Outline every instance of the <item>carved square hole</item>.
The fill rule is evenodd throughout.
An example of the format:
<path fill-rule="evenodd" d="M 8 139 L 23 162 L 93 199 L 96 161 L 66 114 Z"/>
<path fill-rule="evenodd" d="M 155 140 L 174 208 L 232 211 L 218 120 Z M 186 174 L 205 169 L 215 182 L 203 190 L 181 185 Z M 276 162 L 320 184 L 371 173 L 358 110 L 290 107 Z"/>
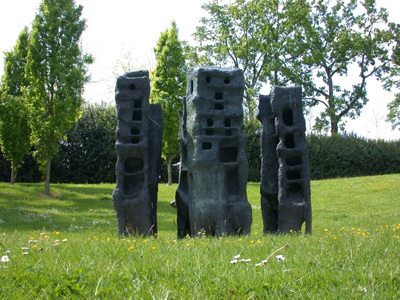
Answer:
<path fill-rule="evenodd" d="M 212 149 L 212 143 L 210 142 L 203 142 L 202 145 L 202 149 L 204 150 L 208 150 Z"/>
<path fill-rule="evenodd" d="M 238 153 L 238 149 L 239 148 L 231 146 L 233 147 L 227 146 L 229 147 L 221 147 L 219 153 L 219 158 L 220 162 L 236 162 L 237 160 Z"/>
<path fill-rule="evenodd" d="M 285 147 L 289 149 L 291 149 L 295 148 L 295 144 L 294 137 L 293 133 L 287 133 L 284 138 L 285 143 Z"/>
<path fill-rule="evenodd" d="M 141 110 L 135 110 L 133 111 L 132 120 L 135 121 L 141 121 L 142 119 L 142 114 Z"/>
<path fill-rule="evenodd" d="M 213 119 L 209 118 L 208 120 L 207 118 L 207 126 L 209 127 L 213 126 Z"/>
<path fill-rule="evenodd" d="M 139 128 L 135 127 L 131 127 L 131 135 L 139 135 L 140 133 L 140 132 Z"/>
<path fill-rule="evenodd" d="M 142 159 L 140 158 L 133 157 L 126 159 L 124 163 L 124 168 L 127 173 L 134 173 L 138 172 L 142 170 L 144 166 L 144 163 Z"/>
<path fill-rule="evenodd" d="M 224 109 L 224 105 L 221 103 L 216 103 L 214 106 L 215 110 L 223 110 Z"/>
<path fill-rule="evenodd" d="M 293 113 L 292 109 L 288 108 L 287 108 L 283 110 L 282 115 L 283 122 L 284 122 L 286 126 L 293 126 Z"/>
<path fill-rule="evenodd" d="M 134 108 L 142 108 L 142 100 L 134 100 Z"/>
<path fill-rule="evenodd" d="M 215 92 L 215 99 L 218 100 L 222 100 L 223 98 L 223 93 L 221 92 Z"/>

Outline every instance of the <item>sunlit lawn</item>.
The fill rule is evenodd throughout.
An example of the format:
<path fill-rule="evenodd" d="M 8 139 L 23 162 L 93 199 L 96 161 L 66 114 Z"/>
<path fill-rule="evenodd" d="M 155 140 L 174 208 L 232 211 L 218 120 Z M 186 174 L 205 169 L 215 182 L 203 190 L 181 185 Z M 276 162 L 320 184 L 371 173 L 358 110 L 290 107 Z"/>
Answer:
<path fill-rule="evenodd" d="M 381 176 L 319 181 L 312 182 L 313 232 L 311 236 L 299 235 L 263 235 L 260 205 L 259 183 L 249 183 L 247 193 L 253 208 L 253 223 L 251 236 L 242 236 L 219 238 L 188 238 L 176 241 L 176 211 L 168 204 L 173 198 L 177 186 L 159 185 L 158 222 L 158 238 L 122 237 L 116 236 L 116 219 L 111 196 L 115 184 L 87 185 L 53 184 L 52 191 L 57 197 L 45 198 L 39 195 L 45 188 L 40 184 L 16 184 L 0 183 L 0 244 L 2 260 L 0 264 L 0 299 L 216 299 L 400 299 L 400 175 Z M 255 266 L 287 243 L 288 246 L 277 252 L 262 266 Z M 284 261 L 278 261 L 276 255 L 283 255 Z M 229 263 L 239 254 L 236 264 Z M 239 261 L 251 258 L 250 262 Z"/>

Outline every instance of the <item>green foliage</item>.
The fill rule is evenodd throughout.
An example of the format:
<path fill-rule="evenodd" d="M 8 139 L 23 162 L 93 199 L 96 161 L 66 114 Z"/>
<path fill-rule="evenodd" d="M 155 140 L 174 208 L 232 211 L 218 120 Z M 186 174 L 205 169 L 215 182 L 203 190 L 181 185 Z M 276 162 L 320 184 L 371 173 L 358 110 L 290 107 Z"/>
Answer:
<path fill-rule="evenodd" d="M 179 109 L 182 109 L 182 96 L 185 95 L 186 83 L 186 72 L 185 59 L 182 42 L 178 39 L 178 30 L 175 22 L 173 21 L 170 29 L 162 33 L 154 51 L 157 63 L 155 69 L 151 74 L 152 85 L 151 96 L 152 103 L 160 103 L 162 108 L 163 116 L 163 128 L 162 151 L 162 156 L 167 162 L 170 171 L 172 161 L 179 153 L 178 131 L 179 127 Z M 169 183 L 173 183 L 170 173 L 168 176 Z"/>
<path fill-rule="evenodd" d="M 329 128 L 331 133 L 335 134 L 345 126 L 340 122 L 344 117 L 355 118 L 359 116 L 363 107 L 368 101 L 366 86 L 369 78 L 383 79 L 384 74 L 390 72 L 391 50 L 390 46 L 394 43 L 393 31 L 389 26 L 387 19 L 388 12 L 384 9 L 377 11 L 375 1 L 366 1 L 362 3 L 362 7 L 357 6 L 357 0 L 332 2 L 327 0 L 313 1 L 311 13 L 308 18 L 309 23 L 303 27 L 304 32 L 300 43 L 293 41 L 295 52 L 300 54 L 288 75 L 294 83 L 302 85 L 305 93 L 308 97 L 307 102 L 309 106 L 315 106 L 322 103 L 323 110 L 316 120 L 316 128 L 320 130 Z M 350 68 L 358 68 L 357 75 L 347 73 Z"/>
<path fill-rule="evenodd" d="M 321 179 L 342 177 L 368 176 L 373 175 L 398 173 L 400 169 L 400 141 L 389 142 L 381 140 L 368 140 L 352 135 L 341 136 L 337 135 L 331 137 L 314 135 L 307 136 L 309 164 L 312 179 Z"/>
<path fill-rule="evenodd" d="M 18 96 L 22 96 L 24 88 L 26 88 L 29 84 L 29 83 L 25 75 L 26 62 L 28 50 L 28 46 L 29 34 L 28 29 L 26 26 L 21 32 L 19 36 L 16 44 L 13 51 L 5 52 L 4 70 L 1 82 L 1 93 L 5 93 L 9 95 Z"/>
<path fill-rule="evenodd" d="M 395 37 L 396 43 L 393 47 L 393 53 L 392 55 L 393 63 L 390 74 L 385 79 L 385 83 L 384 87 L 390 91 L 393 87 L 396 88 L 397 92 L 394 99 L 388 104 L 389 114 L 388 112 L 387 118 L 392 124 L 393 129 L 400 126 L 400 91 L 399 93 L 400 87 L 400 24 L 395 24 L 391 23 L 390 25 L 392 29 L 395 33 Z"/>
<path fill-rule="evenodd" d="M 11 184 L 14 183 L 17 172 L 21 165 L 24 156 L 30 149 L 30 140 L 31 130 L 29 124 L 29 113 L 26 100 L 22 98 L 23 90 L 27 88 L 28 84 L 25 74 L 26 60 L 28 49 L 28 42 L 29 36 L 28 29 L 25 27 L 18 37 L 17 43 L 13 50 L 5 53 L 5 58 L 4 71 L 1 82 L 0 95 L 0 145 L 4 156 L 11 164 Z"/>
<path fill-rule="evenodd" d="M 198 51 L 204 55 L 199 58 L 206 57 L 212 64 L 229 65 L 243 70 L 245 77 L 245 92 L 244 96 L 250 121 L 254 121 L 255 97 L 264 81 L 272 85 L 285 85 L 287 81 L 284 70 L 289 67 L 291 58 L 285 55 L 288 45 L 287 38 L 295 33 L 300 26 L 308 7 L 303 0 L 290 1 L 274 0 L 275 1 L 259 0 L 250 1 L 236 0 L 224 5 L 217 0 L 213 0 L 203 6 L 210 16 L 201 20 L 202 25 L 198 27 L 194 35 L 199 44 Z"/>
<path fill-rule="evenodd" d="M 0 137 L 1 151 L 6 159 L 11 162 L 12 169 L 11 182 L 13 185 L 16 174 L 22 163 L 24 156 L 31 150 L 30 139 L 31 130 L 28 123 L 29 117 L 29 111 L 28 111 L 25 99 L 21 97 L 14 97 L 5 93 L 1 96 L 0 107 Z"/>
<path fill-rule="evenodd" d="M 389 121 L 391 121 L 393 129 L 399 126 L 400 126 L 400 93 L 399 93 L 395 95 L 395 99 L 388 104 L 388 106 L 389 112 L 387 116 Z"/>
<path fill-rule="evenodd" d="M 34 20 L 28 49 L 27 66 L 26 70 L 30 85 L 27 93 L 29 100 L 31 113 L 32 141 L 36 147 L 35 155 L 41 166 L 42 172 L 46 174 L 46 193 L 49 193 L 50 171 L 50 164 L 51 160 L 57 152 L 59 141 L 63 138 L 65 131 L 69 129 L 71 125 L 77 121 L 81 113 L 83 84 L 89 80 L 86 74 L 86 65 L 92 62 L 91 56 L 82 55 L 79 43 L 80 38 L 85 28 L 85 21 L 81 18 L 82 6 L 76 7 L 73 0 L 43 0 L 38 13 Z"/>
<path fill-rule="evenodd" d="M 309 236 L 301 235 L 262 235 L 259 184 L 250 183 L 247 189 L 250 202 L 253 208 L 253 223 L 251 236 L 192 238 L 176 240 L 176 212 L 168 203 L 178 186 L 160 185 L 158 213 L 159 234 L 157 238 L 121 237 L 116 236 L 116 219 L 111 196 L 114 185 L 77 185 L 55 184 L 53 188 L 57 198 L 43 198 L 38 195 L 41 189 L 38 184 L 18 184 L 14 187 L 0 183 L 0 218 L 1 222 L 0 243 L 2 254 L 8 256 L 9 262 L 0 262 L 0 293 L 4 299 L 126 299 L 333 299 L 361 299 L 365 298 L 396 299 L 400 292 L 400 266 L 396 263 L 400 258 L 398 247 L 400 239 L 400 227 L 398 215 L 400 180 L 398 175 L 346 179 L 322 180 L 311 183 L 313 210 L 313 234 Z M 254 266 L 285 244 L 289 246 L 276 253 L 285 256 L 285 261 L 279 263 L 274 254 L 262 268 Z M 233 264 L 229 263 L 239 253 L 241 259 L 250 258 L 251 262 Z"/>
<path fill-rule="evenodd" d="M 107 182 L 115 182 L 115 165 L 117 158 L 115 147 L 115 142 L 116 138 L 115 131 L 117 121 L 115 107 L 103 104 L 89 104 L 84 106 L 82 115 L 78 122 L 74 124 L 72 128 L 66 132 L 66 139 L 61 142 L 57 154 L 52 162 L 52 182 L 94 183 Z"/>

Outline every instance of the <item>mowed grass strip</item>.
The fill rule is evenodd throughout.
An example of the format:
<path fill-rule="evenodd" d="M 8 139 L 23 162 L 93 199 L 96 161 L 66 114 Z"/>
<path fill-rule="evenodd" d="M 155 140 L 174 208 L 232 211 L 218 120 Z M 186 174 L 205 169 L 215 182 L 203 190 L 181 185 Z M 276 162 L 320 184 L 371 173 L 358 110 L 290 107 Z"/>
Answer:
<path fill-rule="evenodd" d="M 316 181 L 312 181 L 313 235 L 296 234 L 290 235 L 262 235 L 259 183 L 248 183 L 248 199 L 253 208 L 253 220 L 252 233 L 248 236 L 188 238 L 176 241 L 176 211 L 168 204 L 173 199 L 177 186 L 159 185 L 158 221 L 158 238 L 121 237 L 116 234 L 116 219 L 111 196 L 115 184 L 86 185 L 52 184 L 53 198 L 42 197 L 43 185 L 18 183 L 14 186 L 0 182 L 0 281 L 0 299 L 254 299 L 400 299 L 400 175 L 391 175 Z M 289 245 L 276 253 L 262 266 L 256 266 L 285 244 Z M 283 259 L 277 260 L 276 255 L 282 255 Z"/>

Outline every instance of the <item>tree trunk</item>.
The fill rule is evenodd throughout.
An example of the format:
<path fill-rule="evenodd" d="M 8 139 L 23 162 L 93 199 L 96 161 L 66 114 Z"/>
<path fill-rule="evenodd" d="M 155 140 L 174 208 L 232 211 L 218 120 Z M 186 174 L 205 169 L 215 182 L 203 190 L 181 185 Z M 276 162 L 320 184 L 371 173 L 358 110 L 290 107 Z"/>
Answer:
<path fill-rule="evenodd" d="M 338 133 L 338 122 L 333 120 L 333 118 L 331 118 L 331 136 L 337 135 Z"/>
<path fill-rule="evenodd" d="M 171 155 L 168 155 L 167 158 L 167 164 L 168 180 L 168 184 L 169 186 L 172 185 L 172 160 Z"/>
<path fill-rule="evenodd" d="M 48 159 L 47 162 L 46 173 L 45 190 L 45 194 L 46 196 L 50 196 L 50 177 L 51 163 L 51 159 Z"/>
<path fill-rule="evenodd" d="M 246 88 L 244 97 L 247 104 L 249 116 L 249 122 L 253 122 L 254 120 L 253 110 L 251 101 L 251 97 L 248 92 Z"/>
<path fill-rule="evenodd" d="M 10 184 L 13 185 L 14 185 L 16 177 L 16 173 L 15 170 L 14 165 L 15 164 L 11 163 L 11 175 Z"/>

